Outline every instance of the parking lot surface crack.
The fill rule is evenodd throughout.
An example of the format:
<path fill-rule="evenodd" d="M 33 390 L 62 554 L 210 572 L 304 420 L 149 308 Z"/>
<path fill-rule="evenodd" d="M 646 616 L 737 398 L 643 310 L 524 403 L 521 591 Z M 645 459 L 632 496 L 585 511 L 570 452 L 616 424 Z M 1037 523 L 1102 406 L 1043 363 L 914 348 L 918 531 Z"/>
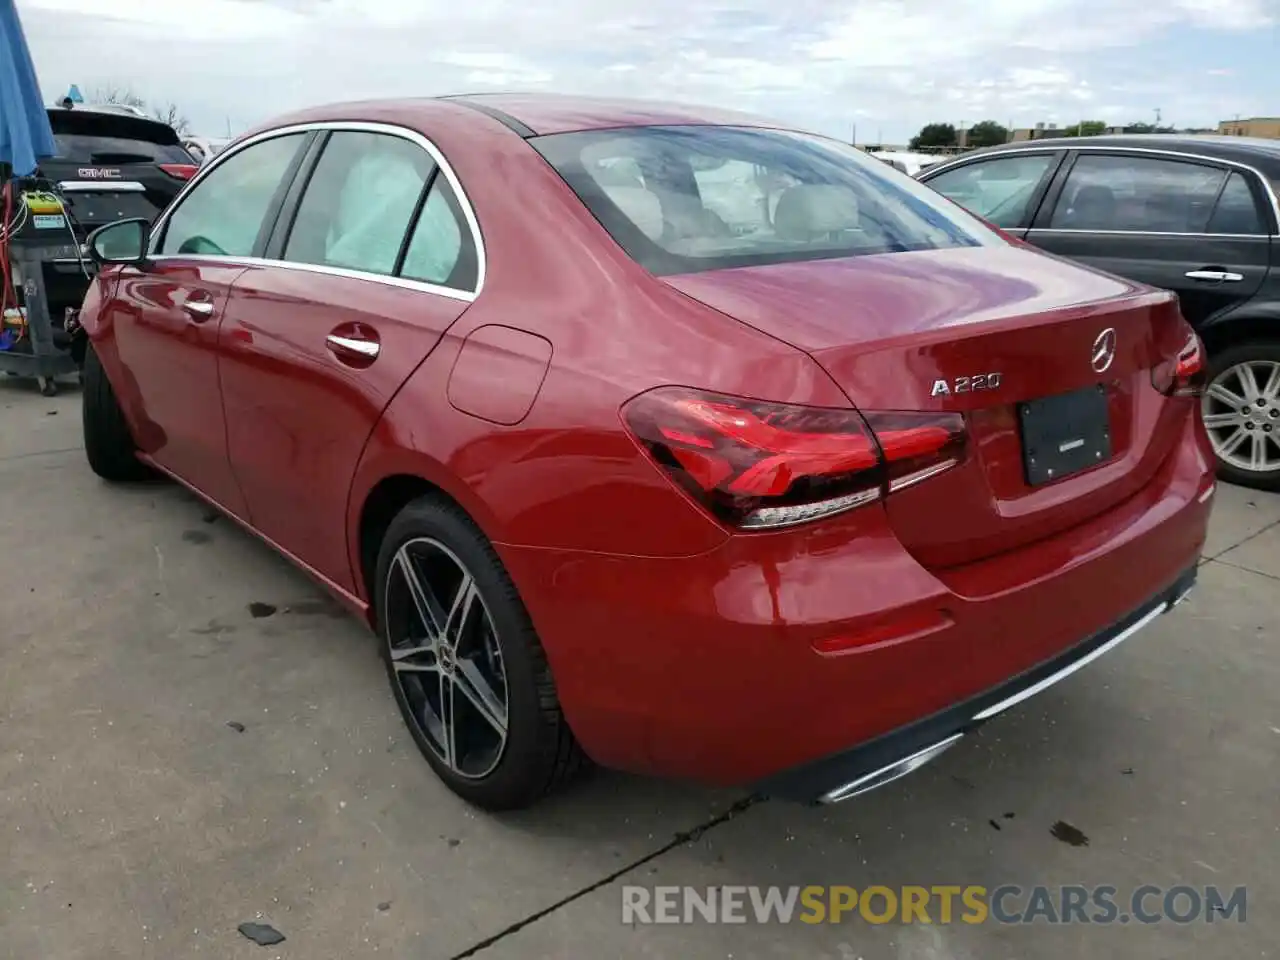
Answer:
<path fill-rule="evenodd" d="M 0 456 L 0 462 L 6 462 L 29 459 L 38 457 L 62 455 L 76 453 L 80 453 L 84 450 L 82 446 L 67 448 L 59 448 L 44 450 L 31 451 L 15 454 L 9 454 Z"/>
<path fill-rule="evenodd" d="M 729 821 L 766 798 L 759 795 L 753 795 L 735 802 L 723 813 L 689 830 L 675 834 L 670 842 L 614 871 L 600 879 L 525 917 L 452 957 L 451 960 L 463 960 L 474 956 L 524 928 L 576 901 L 614 882 L 629 873 L 659 858 L 668 852 L 680 846 L 697 840 L 711 830 Z"/>
<path fill-rule="evenodd" d="M 1225 562 L 1220 559 L 1233 550 L 1253 540 L 1280 525 L 1280 520 L 1277 520 L 1252 533 L 1238 541 L 1220 550 L 1211 556 L 1204 558 L 1202 562 L 1218 561 Z"/>
<path fill-rule="evenodd" d="M 1245 566 L 1216 557 L 1209 561 L 1224 566 L 1234 570 L 1259 576 L 1272 580 L 1280 580 L 1280 577 L 1270 573 L 1250 567 Z"/>

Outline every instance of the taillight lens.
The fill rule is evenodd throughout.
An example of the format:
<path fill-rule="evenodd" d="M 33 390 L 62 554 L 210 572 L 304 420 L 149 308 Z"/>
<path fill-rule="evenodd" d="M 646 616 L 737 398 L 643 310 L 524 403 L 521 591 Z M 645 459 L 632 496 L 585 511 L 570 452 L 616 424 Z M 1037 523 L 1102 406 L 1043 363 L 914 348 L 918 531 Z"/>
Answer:
<path fill-rule="evenodd" d="M 192 178 L 199 169 L 198 165 L 184 164 L 160 164 L 159 167 L 162 171 L 171 176 L 179 179 L 188 180 Z"/>
<path fill-rule="evenodd" d="M 758 401 L 672 386 L 643 393 L 625 405 L 621 414 L 628 428 L 655 462 L 721 521 L 745 529 L 766 529 L 792 525 L 849 510 L 948 469 L 962 459 L 966 443 L 963 416 L 949 413 L 861 413 L 851 409 L 820 408 Z"/>
<path fill-rule="evenodd" d="M 1191 331 L 1184 346 L 1173 359 L 1158 364 L 1152 371 L 1152 383 L 1157 390 L 1167 396 L 1198 396 L 1203 393 L 1207 382 L 1207 367 L 1204 347 L 1198 336 Z"/>

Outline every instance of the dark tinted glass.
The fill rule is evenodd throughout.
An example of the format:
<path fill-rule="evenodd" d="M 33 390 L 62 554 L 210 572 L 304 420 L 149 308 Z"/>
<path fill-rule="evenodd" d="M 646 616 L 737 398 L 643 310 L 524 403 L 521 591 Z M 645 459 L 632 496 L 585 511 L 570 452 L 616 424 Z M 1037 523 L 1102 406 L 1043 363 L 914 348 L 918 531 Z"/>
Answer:
<path fill-rule="evenodd" d="M 55 159 L 91 164 L 117 164 L 135 162 L 180 163 L 189 164 L 194 160 L 183 147 L 175 131 L 166 124 L 127 115 L 102 114 L 72 111 L 50 111 L 49 116 L 57 152 Z"/>
<path fill-rule="evenodd" d="M 1242 173 L 1232 173 L 1219 199 L 1208 226 L 1208 232 L 1217 234 L 1264 235 L 1267 231 L 1248 181 Z"/>
<path fill-rule="evenodd" d="M 66 160 L 87 164 L 118 164 L 143 162 L 189 164 L 196 162 L 180 144 L 159 144 L 145 140 L 116 137 L 99 137 L 83 135 L 55 134 L 54 140 L 57 153 L 54 159 Z"/>
<path fill-rule="evenodd" d="M 1071 170 L 1050 222 L 1050 228 L 1105 231 L 1180 233 L 1203 233 L 1227 173 L 1220 168 L 1194 163 L 1148 157 L 1097 154 L 1080 156 Z"/>

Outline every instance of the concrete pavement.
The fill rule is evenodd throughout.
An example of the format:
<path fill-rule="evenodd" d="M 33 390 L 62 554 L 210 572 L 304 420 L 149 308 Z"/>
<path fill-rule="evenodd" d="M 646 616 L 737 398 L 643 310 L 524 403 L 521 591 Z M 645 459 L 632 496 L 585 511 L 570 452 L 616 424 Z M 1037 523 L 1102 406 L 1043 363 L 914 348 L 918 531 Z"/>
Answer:
<path fill-rule="evenodd" d="M 498 818 L 471 811 L 438 784 L 401 728 L 371 638 L 301 574 L 173 484 L 110 488 L 91 475 L 80 450 L 79 391 L 45 400 L 28 384 L 0 378 L 0 548 L 6 574 L 0 647 L 0 957 L 42 960 L 177 958 L 581 958 L 593 957 L 955 960 L 1264 957 L 1277 955 L 1280 762 L 1280 497 L 1222 486 L 1200 586 L 1185 605 L 1091 667 L 996 721 L 928 769 L 882 790 L 831 809 L 763 802 L 735 807 L 742 796 L 599 772 L 539 810 Z M 1249 886 L 1246 923 L 1080 926 L 844 924 L 624 926 L 621 917 L 623 884 L 763 885 L 982 884 L 1238 885 Z M 263 949 L 239 935 L 236 925 L 254 920 L 279 928 L 286 942 Z M 1051 832 L 1062 821 L 1089 839 L 1072 846 Z"/>

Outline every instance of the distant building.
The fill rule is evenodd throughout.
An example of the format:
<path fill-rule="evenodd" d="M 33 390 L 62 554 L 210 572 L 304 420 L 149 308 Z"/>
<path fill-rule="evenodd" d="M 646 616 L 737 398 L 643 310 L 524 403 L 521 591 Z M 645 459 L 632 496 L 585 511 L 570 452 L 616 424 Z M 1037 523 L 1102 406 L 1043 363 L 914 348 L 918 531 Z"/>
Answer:
<path fill-rule="evenodd" d="M 1223 121 L 1218 124 L 1217 132 L 1222 135 L 1274 139 L 1280 139 L 1280 117 L 1239 119 L 1228 121 Z"/>
<path fill-rule="evenodd" d="M 1065 136 L 1064 130 L 1054 125 L 1047 125 L 1042 122 L 1037 124 L 1032 128 L 1016 128 L 1011 131 L 1009 138 L 1010 142 L 1017 142 Z"/>

